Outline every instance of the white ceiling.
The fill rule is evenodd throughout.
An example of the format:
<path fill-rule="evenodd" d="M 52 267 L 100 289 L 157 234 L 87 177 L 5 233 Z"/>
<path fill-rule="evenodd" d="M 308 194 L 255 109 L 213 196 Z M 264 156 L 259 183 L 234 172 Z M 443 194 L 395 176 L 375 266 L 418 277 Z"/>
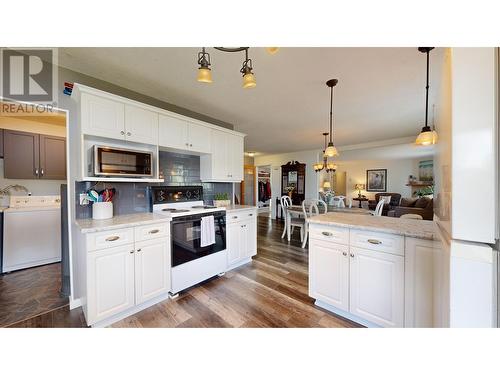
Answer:
<path fill-rule="evenodd" d="M 61 48 L 59 52 L 60 65 L 188 109 L 234 124 L 236 130 L 246 133 L 245 149 L 265 153 L 277 153 L 320 148 L 323 143 L 322 132 L 327 131 L 329 118 L 329 90 L 325 83 L 329 78 L 339 78 L 339 83 L 335 91 L 334 113 L 335 121 L 335 144 L 341 146 L 416 135 L 424 121 L 425 89 L 425 55 L 418 52 L 416 48 L 282 48 L 274 55 L 268 54 L 264 48 L 251 48 L 250 52 L 258 85 L 253 89 L 242 89 L 240 70 L 244 53 L 223 53 L 210 48 L 214 83 L 203 84 L 196 81 L 198 48 Z M 438 48 L 431 52 L 431 76 L 430 103 L 434 103 L 444 49 Z"/>

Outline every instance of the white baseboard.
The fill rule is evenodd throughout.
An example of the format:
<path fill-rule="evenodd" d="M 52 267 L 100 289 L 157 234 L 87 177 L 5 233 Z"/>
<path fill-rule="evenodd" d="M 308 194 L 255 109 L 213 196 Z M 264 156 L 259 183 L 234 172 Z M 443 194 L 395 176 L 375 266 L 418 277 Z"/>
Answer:
<path fill-rule="evenodd" d="M 69 306 L 70 310 L 72 310 L 74 309 L 82 306 L 82 302 L 80 298 L 77 299 L 73 299 L 71 295 L 69 298 Z"/>
<path fill-rule="evenodd" d="M 317 300 L 316 299 L 315 304 L 315 305 L 322 308 L 332 312 L 345 318 L 360 324 L 366 327 L 373 328 L 383 328 L 373 323 L 361 318 L 354 315 L 346 311 L 342 310 L 339 309 L 331 305 L 321 301 Z"/>

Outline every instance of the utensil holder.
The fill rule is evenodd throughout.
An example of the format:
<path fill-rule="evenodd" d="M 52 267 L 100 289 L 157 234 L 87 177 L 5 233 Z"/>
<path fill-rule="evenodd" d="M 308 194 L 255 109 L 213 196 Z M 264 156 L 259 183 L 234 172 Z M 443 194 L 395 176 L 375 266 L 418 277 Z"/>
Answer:
<path fill-rule="evenodd" d="M 94 220 L 98 220 L 109 219 L 113 217 L 113 203 L 111 202 L 94 202 L 92 205 L 92 217 Z"/>

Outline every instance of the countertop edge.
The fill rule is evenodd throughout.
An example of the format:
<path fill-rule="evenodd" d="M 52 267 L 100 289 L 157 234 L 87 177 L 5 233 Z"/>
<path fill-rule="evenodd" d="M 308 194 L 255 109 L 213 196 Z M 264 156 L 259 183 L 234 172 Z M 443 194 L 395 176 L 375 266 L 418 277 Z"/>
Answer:
<path fill-rule="evenodd" d="M 162 218 L 158 218 L 144 219 L 127 223 L 115 223 L 117 224 L 110 223 L 108 226 L 103 223 L 103 226 L 94 227 L 90 228 L 82 227 L 77 219 L 75 223 L 79 229 L 82 234 L 94 233 L 99 232 L 110 230 L 127 228 L 131 228 L 140 226 L 154 224 L 159 223 L 163 223 L 163 222 L 167 223 L 171 221 L 171 218 L 167 217 Z M 96 225 L 102 224 L 97 222 Z M 111 218 L 107 220 L 112 220 Z"/>

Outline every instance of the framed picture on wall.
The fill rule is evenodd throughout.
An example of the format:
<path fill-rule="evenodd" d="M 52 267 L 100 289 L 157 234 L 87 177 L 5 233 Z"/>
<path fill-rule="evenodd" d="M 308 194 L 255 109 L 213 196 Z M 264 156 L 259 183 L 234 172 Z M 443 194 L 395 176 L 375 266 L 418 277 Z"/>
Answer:
<path fill-rule="evenodd" d="M 366 190 L 369 192 L 387 192 L 387 169 L 376 169 L 372 170 L 366 170 Z"/>

